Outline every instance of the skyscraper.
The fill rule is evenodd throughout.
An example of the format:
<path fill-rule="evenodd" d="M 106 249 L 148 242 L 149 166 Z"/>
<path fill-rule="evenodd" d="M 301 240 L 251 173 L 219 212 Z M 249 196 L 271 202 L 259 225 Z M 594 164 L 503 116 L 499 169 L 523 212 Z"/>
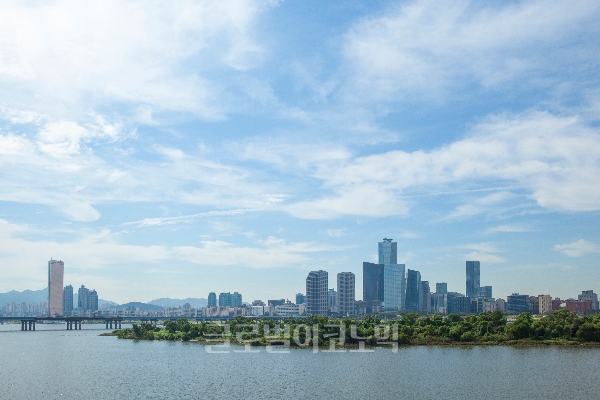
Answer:
<path fill-rule="evenodd" d="M 297 293 L 296 296 L 296 303 L 294 304 L 301 305 L 299 304 L 304 304 L 306 303 L 306 299 L 305 295 L 301 293 Z"/>
<path fill-rule="evenodd" d="M 229 292 L 226 293 L 222 292 L 219 296 L 219 307 L 230 307 L 232 304 L 231 293 Z"/>
<path fill-rule="evenodd" d="M 217 306 L 217 302 L 216 293 L 212 292 L 210 292 L 208 296 L 208 301 L 207 306 L 210 307 L 215 307 Z"/>
<path fill-rule="evenodd" d="M 448 294 L 447 287 L 447 283 L 443 282 L 439 283 L 436 283 L 436 294 Z"/>
<path fill-rule="evenodd" d="M 466 297 L 479 297 L 480 291 L 480 261 L 466 261 Z"/>
<path fill-rule="evenodd" d="M 240 293 L 236 292 L 235 292 L 229 296 L 231 296 L 231 306 L 234 307 L 240 307 L 243 305 L 242 296 Z"/>
<path fill-rule="evenodd" d="M 378 263 L 384 265 L 393 264 L 397 264 L 397 242 L 392 242 L 393 239 L 384 238 L 383 241 L 378 243 L 379 251 L 379 259 Z"/>
<path fill-rule="evenodd" d="M 48 316 L 63 315 L 63 294 L 64 262 L 62 261 L 51 259 L 48 263 Z"/>
<path fill-rule="evenodd" d="M 328 312 L 333 312 L 333 313 L 337 312 L 337 293 L 335 289 L 332 288 L 328 290 Z"/>
<path fill-rule="evenodd" d="M 321 270 L 317 271 L 311 271 L 306 279 L 306 313 L 308 314 L 327 315 L 328 298 L 328 272 Z"/>
<path fill-rule="evenodd" d="M 78 307 L 82 310 L 88 310 L 89 308 L 88 306 L 89 290 L 83 285 L 82 284 L 78 291 Z"/>
<path fill-rule="evenodd" d="M 406 299 L 406 310 L 413 311 L 417 312 L 421 310 L 422 300 L 421 292 L 422 288 L 421 281 L 421 276 L 419 271 L 412 270 L 408 269 L 407 274 Z"/>
<path fill-rule="evenodd" d="M 338 292 L 337 305 L 339 313 L 345 315 L 354 315 L 355 311 L 355 275 L 351 272 L 342 272 L 337 274 L 337 286 Z"/>
<path fill-rule="evenodd" d="M 373 312 L 373 307 L 374 303 L 378 308 L 380 303 L 384 302 L 384 264 L 376 264 L 367 262 L 363 262 L 363 299 L 366 303 L 367 313 Z"/>
<path fill-rule="evenodd" d="M 64 287 L 63 294 L 63 311 L 64 315 L 70 315 L 73 309 L 73 289 L 72 285 L 67 285 L 69 286 Z"/>
<path fill-rule="evenodd" d="M 421 281 L 421 302 L 420 307 L 422 311 L 430 311 L 431 309 L 431 295 L 429 283 L 428 281 Z"/>
<path fill-rule="evenodd" d="M 405 293 L 406 289 L 405 272 L 405 264 L 386 264 L 383 268 L 384 281 L 383 288 L 384 307 L 385 311 L 399 311 L 405 309 Z"/>
<path fill-rule="evenodd" d="M 88 292 L 87 305 L 87 310 L 96 311 L 98 310 L 98 295 L 95 289 Z"/>

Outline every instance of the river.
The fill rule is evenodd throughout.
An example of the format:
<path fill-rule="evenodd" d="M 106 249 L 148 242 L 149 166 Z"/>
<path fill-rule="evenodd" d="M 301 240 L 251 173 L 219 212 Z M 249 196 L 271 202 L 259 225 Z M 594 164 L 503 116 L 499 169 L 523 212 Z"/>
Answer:
<path fill-rule="evenodd" d="M 396 353 L 389 349 L 379 348 L 372 352 L 316 352 L 306 349 L 293 349 L 283 353 L 268 353 L 265 348 L 258 348 L 256 353 L 245 353 L 243 346 L 232 346 L 223 353 L 209 353 L 206 345 L 195 343 L 120 340 L 115 337 L 100 337 L 105 325 L 84 324 L 82 330 L 68 332 L 63 325 L 38 324 L 35 332 L 20 332 L 20 324 L 0 325 L 0 357 L 2 361 L 0 398 L 7 399 L 200 399 L 260 399 L 271 398 L 284 399 L 337 398 L 341 399 L 438 398 L 463 399 L 498 399 L 511 398 L 534 399 L 597 399 L 600 394 L 600 348 L 562 347 L 444 346 L 400 347 Z"/>

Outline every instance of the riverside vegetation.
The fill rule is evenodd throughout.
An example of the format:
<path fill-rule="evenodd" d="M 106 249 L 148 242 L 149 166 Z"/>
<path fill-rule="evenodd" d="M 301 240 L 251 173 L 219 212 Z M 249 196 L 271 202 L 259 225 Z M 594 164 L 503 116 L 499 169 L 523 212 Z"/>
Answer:
<path fill-rule="evenodd" d="M 518 345 L 549 344 L 567 345 L 584 344 L 600 344 L 600 314 L 581 317 L 569 310 L 560 310 L 536 320 L 528 313 L 521 313 L 514 322 L 508 323 L 506 317 L 499 311 L 463 316 L 451 314 L 446 317 L 439 315 L 421 317 L 415 313 L 408 313 L 397 319 L 386 320 L 369 316 L 359 319 L 334 319 L 315 315 L 304 318 L 289 318 L 280 322 L 264 319 L 256 320 L 240 317 L 223 324 L 212 322 L 192 323 L 185 319 L 166 322 L 163 328 L 144 323 L 110 333 L 121 339 L 187 341 L 213 341 L 217 339 L 233 343 L 260 346 L 272 344 L 283 344 L 291 346 L 355 346 L 360 344 L 381 345 L 396 343 L 403 345 L 458 344 L 495 344 Z"/>

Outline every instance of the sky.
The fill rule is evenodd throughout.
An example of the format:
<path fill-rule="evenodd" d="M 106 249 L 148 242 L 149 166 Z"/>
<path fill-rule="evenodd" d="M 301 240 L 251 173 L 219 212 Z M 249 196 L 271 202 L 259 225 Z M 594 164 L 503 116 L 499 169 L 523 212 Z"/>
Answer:
<path fill-rule="evenodd" d="M 492 285 L 495 298 L 518 293 L 568 298 L 588 289 L 600 289 L 600 2 L 494 1 L 238 1 L 104 1 L 0 2 L 0 292 L 47 287 L 47 262 L 51 257 L 65 262 L 65 283 L 97 290 L 100 298 L 121 303 L 161 298 L 207 297 L 209 292 L 241 292 L 244 301 L 290 298 L 304 291 L 307 272 L 322 269 L 329 272 L 329 286 L 335 289 L 337 272 L 350 271 L 357 275 L 357 299 L 362 298 L 362 261 L 377 262 L 377 243 L 386 237 L 398 242 L 398 260 L 430 282 L 447 282 L 449 291 L 465 292 L 465 260 L 481 261 L 481 285 Z"/>

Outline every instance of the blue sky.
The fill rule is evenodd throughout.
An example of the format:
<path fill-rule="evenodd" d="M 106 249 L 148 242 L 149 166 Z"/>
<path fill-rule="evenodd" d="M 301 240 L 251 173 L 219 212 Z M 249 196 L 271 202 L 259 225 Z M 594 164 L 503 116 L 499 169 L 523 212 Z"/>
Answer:
<path fill-rule="evenodd" d="M 337 272 L 352 271 L 357 275 L 357 298 L 361 298 L 362 261 L 376 261 L 377 242 L 388 236 L 398 241 L 399 260 L 431 282 L 448 282 L 450 291 L 464 292 L 465 260 L 481 260 L 481 284 L 492 285 L 497 298 L 515 292 L 570 297 L 586 289 L 600 290 L 600 67 L 600 3 L 590 1 L 438 2 L 434 1 L 370 2 L 275 1 L 249 2 L 239 0 L 214 2 L 5 2 L 0 5 L 0 278 L 0 291 L 44 288 L 48 258 L 65 260 L 65 284 L 95 288 L 102 298 L 119 302 L 146 301 L 160 297 L 206 297 L 208 292 L 239 291 L 245 300 L 289 298 L 302 291 L 309 270 L 327 269 L 333 288 Z"/>

